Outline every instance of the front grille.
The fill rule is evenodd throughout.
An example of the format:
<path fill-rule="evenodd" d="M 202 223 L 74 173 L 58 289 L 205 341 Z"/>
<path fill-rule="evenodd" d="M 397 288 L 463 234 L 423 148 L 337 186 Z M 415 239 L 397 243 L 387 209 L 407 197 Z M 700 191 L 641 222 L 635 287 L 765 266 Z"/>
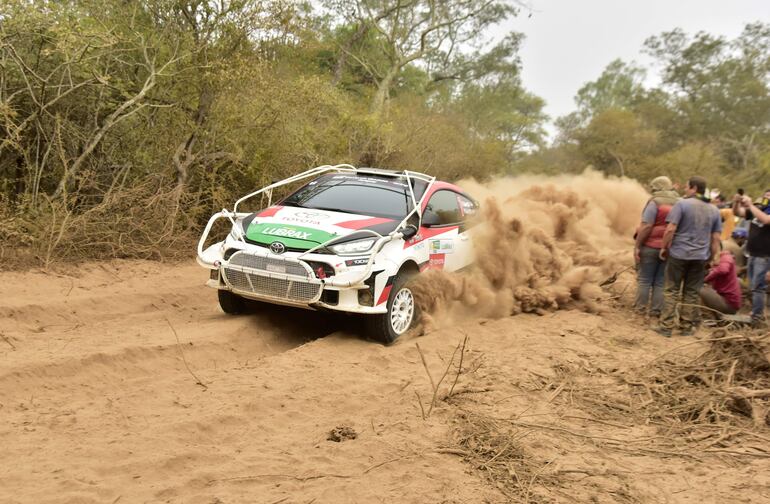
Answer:
<path fill-rule="evenodd" d="M 284 273 L 290 275 L 310 278 L 308 271 L 299 263 L 277 258 L 262 257 L 240 252 L 233 255 L 227 265 L 222 268 L 222 277 L 233 290 L 273 298 L 305 303 L 316 301 L 322 288 L 321 283 L 279 277 L 278 274 Z M 255 271 L 242 270 L 243 267 Z"/>
<path fill-rule="evenodd" d="M 299 253 L 306 252 L 310 249 L 308 248 L 287 247 L 284 249 L 288 252 L 297 252 Z M 269 249 L 269 244 L 260 243 L 246 238 L 245 240 L 246 242 L 257 246 L 262 248 Z M 326 248 L 319 248 L 312 253 L 316 254 L 320 254 L 333 255 L 333 252 Z"/>
<path fill-rule="evenodd" d="M 290 275 L 309 277 L 308 272 L 300 263 L 285 260 L 281 258 L 277 258 L 260 256 L 240 252 L 232 255 L 228 264 L 234 266 L 239 266 L 275 273 L 284 273 Z"/>

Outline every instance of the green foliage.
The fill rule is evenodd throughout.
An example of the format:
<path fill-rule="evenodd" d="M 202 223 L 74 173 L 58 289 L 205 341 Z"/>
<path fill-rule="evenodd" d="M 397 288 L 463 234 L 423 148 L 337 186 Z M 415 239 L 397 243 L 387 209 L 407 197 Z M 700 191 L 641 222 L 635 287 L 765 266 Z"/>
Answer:
<path fill-rule="evenodd" d="M 557 120 L 560 131 L 557 143 L 551 150 L 572 146 L 577 162 L 592 165 L 606 173 L 631 176 L 645 182 L 663 173 L 681 181 L 695 174 L 705 176 L 712 186 L 718 186 L 726 192 L 741 187 L 756 192 L 762 190 L 770 181 L 767 162 L 770 151 L 770 24 L 752 23 L 735 40 L 729 40 L 701 32 L 692 37 L 678 29 L 647 39 L 644 50 L 656 59 L 661 68 L 662 82 L 657 88 L 643 88 L 644 69 L 616 60 L 609 65 L 598 79 L 583 86 L 576 96 L 577 111 Z"/>
<path fill-rule="evenodd" d="M 579 112 L 587 117 L 590 117 L 611 108 L 626 109 L 631 108 L 638 99 L 643 90 L 642 83 L 646 76 L 646 71 L 639 67 L 625 63 L 618 59 L 610 63 L 597 80 L 586 84 L 579 89 L 575 98 Z"/>
<path fill-rule="evenodd" d="M 21 246 L 45 265 L 60 258 L 99 257 L 166 257 L 178 252 L 189 256 L 198 231 L 212 211 L 231 206 L 235 198 L 257 187 L 319 164 L 342 163 L 427 171 L 446 178 L 503 172 L 524 151 L 542 143 L 543 101 L 523 89 L 518 79 L 518 33 L 492 44 L 482 36 L 485 29 L 515 13 L 506 2 L 341 2 L 337 11 L 319 11 L 310 3 L 275 0 L 173 0 L 52 2 L 45 0 L 11 0 L 0 4 L 0 242 L 0 256 Z M 372 112 L 377 99 L 389 106 Z"/>

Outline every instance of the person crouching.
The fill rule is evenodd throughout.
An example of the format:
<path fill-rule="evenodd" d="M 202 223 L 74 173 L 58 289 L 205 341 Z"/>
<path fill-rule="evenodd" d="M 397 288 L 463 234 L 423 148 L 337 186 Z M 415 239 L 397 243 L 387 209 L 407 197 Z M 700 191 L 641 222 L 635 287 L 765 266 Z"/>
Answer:
<path fill-rule="evenodd" d="M 723 314 L 735 314 L 740 309 L 742 301 L 741 287 L 737 275 L 735 258 L 731 252 L 723 250 L 720 254 L 718 263 L 710 269 L 704 280 L 705 284 L 699 293 L 704 306 Z"/>

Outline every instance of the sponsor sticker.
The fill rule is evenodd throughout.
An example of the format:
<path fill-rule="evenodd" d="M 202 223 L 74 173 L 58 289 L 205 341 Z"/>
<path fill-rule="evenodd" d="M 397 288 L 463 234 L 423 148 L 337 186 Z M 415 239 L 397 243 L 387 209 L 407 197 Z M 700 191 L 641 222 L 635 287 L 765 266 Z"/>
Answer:
<path fill-rule="evenodd" d="M 345 260 L 345 265 L 349 267 L 352 266 L 359 266 L 368 264 L 369 259 L 367 258 L 356 258 L 358 259 Z"/>
<path fill-rule="evenodd" d="M 428 269 L 443 269 L 445 264 L 445 254 L 430 254 L 429 259 L 428 265 Z"/>
<path fill-rule="evenodd" d="M 282 242 L 287 248 L 308 248 L 309 243 L 322 243 L 335 237 L 336 233 L 331 233 L 318 229 L 309 226 L 305 227 L 291 224 L 271 223 L 252 223 L 247 230 L 247 238 L 261 244 L 269 245 L 277 241 Z"/>
<path fill-rule="evenodd" d="M 297 230 L 280 227 L 267 227 L 260 231 L 263 234 L 267 235 L 284 237 L 289 238 L 294 238 L 303 240 L 307 240 L 311 235 L 311 233 Z"/>
<path fill-rule="evenodd" d="M 309 224 L 320 225 L 322 220 L 328 219 L 330 215 L 318 212 L 302 211 L 289 215 L 281 216 L 280 219 L 286 222 L 296 222 L 305 224 Z"/>
<path fill-rule="evenodd" d="M 453 253 L 454 249 L 454 244 L 453 240 L 449 239 L 441 239 L 437 240 L 431 240 L 430 245 L 430 254 L 442 254 Z"/>

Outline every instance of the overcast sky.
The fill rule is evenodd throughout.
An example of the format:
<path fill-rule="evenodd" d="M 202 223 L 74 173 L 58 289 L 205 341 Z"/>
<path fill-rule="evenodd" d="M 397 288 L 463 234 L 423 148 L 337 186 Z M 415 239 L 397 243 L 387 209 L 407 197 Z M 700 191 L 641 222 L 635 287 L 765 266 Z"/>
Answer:
<path fill-rule="evenodd" d="M 574 110 L 574 94 L 585 82 L 596 79 L 609 62 L 617 58 L 648 66 L 650 60 L 641 53 L 644 39 L 679 26 L 690 34 L 702 30 L 732 38 L 738 35 L 747 22 L 759 21 L 770 22 L 770 0 L 526 0 L 527 4 L 532 6 L 531 12 L 524 11 L 507 25 L 508 29 L 524 33 L 526 38 L 520 54 L 523 64 L 523 83 L 529 90 L 545 99 L 547 103 L 546 112 L 552 119 Z M 647 78 L 657 83 L 656 75 Z"/>

